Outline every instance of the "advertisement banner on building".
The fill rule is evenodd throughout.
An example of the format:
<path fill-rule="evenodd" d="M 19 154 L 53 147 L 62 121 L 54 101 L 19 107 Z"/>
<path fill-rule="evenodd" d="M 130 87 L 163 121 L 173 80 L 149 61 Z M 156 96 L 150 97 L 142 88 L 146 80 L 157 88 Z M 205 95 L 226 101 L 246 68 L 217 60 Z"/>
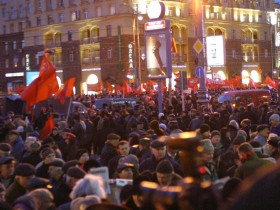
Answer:
<path fill-rule="evenodd" d="M 207 62 L 208 66 L 224 66 L 225 64 L 225 51 L 224 36 L 209 36 L 207 37 L 206 38 L 206 44 Z"/>
<path fill-rule="evenodd" d="M 171 46 L 172 38 L 170 30 L 170 20 L 162 20 L 158 21 L 147 22 L 145 25 L 145 34 L 146 50 L 147 70 L 147 74 L 149 79 L 158 79 L 171 78 L 172 71 L 171 50 Z"/>

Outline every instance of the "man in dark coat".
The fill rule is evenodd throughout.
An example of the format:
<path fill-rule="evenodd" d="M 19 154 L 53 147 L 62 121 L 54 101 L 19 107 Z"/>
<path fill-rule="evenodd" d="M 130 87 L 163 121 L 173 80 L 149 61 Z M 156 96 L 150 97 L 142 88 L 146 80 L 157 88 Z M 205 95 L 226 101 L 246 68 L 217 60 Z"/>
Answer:
<path fill-rule="evenodd" d="M 258 157 L 255 153 L 252 146 L 249 143 L 245 142 L 246 143 L 242 143 L 238 148 L 238 154 L 242 162 L 243 162 L 242 165 L 237 168 L 234 176 L 243 180 L 254 174 L 257 170 L 263 167 L 269 167 L 273 165 L 273 164 L 271 161 L 259 158 Z"/>
<path fill-rule="evenodd" d="M 27 187 L 28 180 L 34 177 L 35 177 L 35 167 L 30 164 L 26 163 L 22 163 L 17 166 L 15 170 L 15 178 L 13 183 L 7 188 L 6 195 L 6 201 L 11 204 L 19 197 L 27 193 Z"/>
<path fill-rule="evenodd" d="M 180 176 L 184 176 L 183 171 L 180 165 L 171 158 L 167 156 L 166 151 L 166 143 L 160 139 L 156 139 L 158 140 L 153 140 L 151 144 L 152 152 L 152 157 L 149 158 L 143 161 L 140 165 L 139 172 L 142 173 L 142 172 L 147 170 L 151 172 L 151 173 L 155 172 L 157 166 L 159 162 L 165 159 L 168 159 L 171 163 L 174 169 L 174 172 L 180 175 Z"/>
<path fill-rule="evenodd" d="M 118 155 L 117 148 L 118 142 L 119 144 L 120 136 L 114 133 L 111 133 L 107 135 L 107 140 L 102 150 L 100 158 L 101 158 L 101 164 L 105 166 L 108 166 L 109 161 L 114 157 Z"/>

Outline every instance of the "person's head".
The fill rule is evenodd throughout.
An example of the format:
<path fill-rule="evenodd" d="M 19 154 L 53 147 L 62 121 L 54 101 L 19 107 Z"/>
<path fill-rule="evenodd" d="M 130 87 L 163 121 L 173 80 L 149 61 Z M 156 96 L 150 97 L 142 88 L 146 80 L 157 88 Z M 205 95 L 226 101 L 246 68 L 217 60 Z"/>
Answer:
<path fill-rule="evenodd" d="M 123 179 L 132 179 L 133 177 L 133 171 L 134 165 L 129 163 L 122 163 L 122 162 L 118 164 L 117 168 L 118 178 Z"/>
<path fill-rule="evenodd" d="M 199 128 L 200 134 L 201 134 L 203 139 L 205 138 L 209 138 L 210 136 L 210 128 L 208 124 L 203 124 L 205 123 L 201 124 Z"/>
<path fill-rule="evenodd" d="M 254 154 L 255 154 L 253 147 L 249 144 L 249 143 L 245 142 L 241 144 L 240 144 L 237 150 L 238 154 L 240 160 L 246 160 L 246 159 Z"/>
<path fill-rule="evenodd" d="M 256 128 L 256 129 L 258 133 L 259 134 L 264 137 L 267 138 L 269 134 L 269 129 L 268 125 L 264 124 L 260 124 L 262 125 L 258 125 Z"/>
<path fill-rule="evenodd" d="M 128 136 L 128 139 L 130 146 L 137 145 L 139 144 L 140 135 L 139 134 L 135 132 L 131 132 Z"/>
<path fill-rule="evenodd" d="M 156 160 L 159 160 L 164 158 L 166 154 L 166 145 L 165 141 L 163 141 L 160 139 L 156 139 L 151 142 L 151 149 L 152 153 Z"/>
<path fill-rule="evenodd" d="M 278 144 L 280 141 L 280 137 L 276 136 L 278 137 L 273 137 L 269 140 L 268 140 L 267 144 L 267 148 L 270 156 L 271 155 L 275 152 L 278 151 Z"/>
<path fill-rule="evenodd" d="M 160 186 L 169 186 L 171 184 L 174 173 L 174 170 L 172 165 L 170 161 L 168 160 L 163 160 L 157 165 L 156 170 L 156 177 L 158 182 Z"/>
<path fill-rule="evenodd" d="M 117 148 L 118 151 L 120 155 L 125 156 L 127 156 L 129 153 L 129 143 L 127 141 L 123 140 L 121 141 L 119 141 Z"/>
<path fill-rule="evenodd" d="M 90 157 L 89 156 L 88 150 L 84 149 L 81 149 L 77 151 L 76 158 L 77 159 L 79 164 L 82 165 L 88 160 L 89 160 Z"/>
<path fill-rule="evenodd" d="M 84 178 L 80 179 L 75 185 L 70 194 L 70 198 L 73 199 L 80 197 L 83 197 L 89 195 L 97 195 L 100 199 L 106 198 L 106 193 L 104 188 L 104 184 L 102 178 L 99 176 L 94 175 L 90 174 L 86 174 Z"/>
<path fill-rule="evenodd" d="M 15 160 L 13 157 L 1 157 L 0 160 L 0 174 L 2 179 L 9 179 L 13 177 L 15 170 L 16 161 Z"/>
<path fill-rule="evenodd" d="M 7 133 L 6 138 L 6 139 L 9 144 L 13 144 L 18 138 L 19 137 L 19 133 L 18 132 L 14 130 L 11 130 Z"/>
<path fill-rule="evenodd" d="M 269 121 L 272 127 L 277 127 L 278 126 L 280 122 L 280 118 L 279 114 L 272 114 L 269 119 Z"/>
<path fill-rule="evenodd" d="M 55 157 L 55 152 L 52 148 L 48 147 L 46 147 L 42 149 L 40 153 L 40 156 L 45 164 L 49 164 Z"/>
<path fill-rule="evenodd" d="M 251 120 L 246 118 L 247 119 L 243 119 L 240 124 L 242 128 L 243 128 L 247 127 L 251 125 Z"/>
<path fill-rule="evenodd" d="M 140 151 L 150 149 L 151 141 L 151 139 L 147 137 L 143 137 L 145 138 L 141 138 L 139 141 L 139 149 Z"/>
<path fill-rule="evenodd" d="M 211 133 L 211 141 L 214 146 L 220 143 L 221 137 L 221 133 L 217 130 L 213 130 Z"/>
<path fill-rule="evenodd" d="M 34 152 L 39 151 L 39 150 L 41 146 L 41 144 L 38 140 L 37 142 L 37 138 L 32 136 L 28 136 L 25 141 L 24 143 L 24 147 L 26 151 L 30 152 Z"/>
<path fill-rule="evenodd" d="M 37 189 L 36 189 L 30 192 L 29 191 L 29 196 L 30 195 L 34 198 L 37 205 L 38 209 L 42 210 L 46 210 L 53 209 L 55 207 L 54 203 L 54 199 L 52 194 L 49 190 L 41 188 Z"/>
<path fill-rule="evenodd" d="M 202 159 L 204 163 L 209 163 L 213 162 L 214 151 L 214 147 L 210 139 L 204 139 L 200 141 L 202 148 L 203 146 Z"/>
<path fill-rule="evenodd" d="M 35 167 L 32 165 L 28 163 L 21 163 L 17 165 L 15 169 L 15 181 L 22 187 L 27 189 L 28 185 L 28 181 L 32 178 L 35 177 Z"/>
<path fill-rule="evenodd" d="M 63 171 L 62 168 L 64 164 L 64 161 L 62 159 L 56 158 L 52 160 L 48 165 L 49 165 L 48 169 L 48 173 L 51 179 L 57 180 L 63 175 Z"/>
<path fill-rule="evenodd" d="M 7 143 L 0 143 L 0 158 L 10 156 L 11 152 L 11 145 Z"/>
<path fill-rule="evenodd" d="M 120 139 L 122 138 L 118 135 L 114 133 L 111 133 L 107 135 L 107 142 L 114 146 L 115 147 L 117 147 Z"/>
<path fill-rule="evenodd" d="M 66 175 L 66 185 L 71 189 L 75 186 L 76 182 L 83 178 L 86 174 L 87 173 L 83 170 L 77 167 L 72 167 L 68 168 Z"/>

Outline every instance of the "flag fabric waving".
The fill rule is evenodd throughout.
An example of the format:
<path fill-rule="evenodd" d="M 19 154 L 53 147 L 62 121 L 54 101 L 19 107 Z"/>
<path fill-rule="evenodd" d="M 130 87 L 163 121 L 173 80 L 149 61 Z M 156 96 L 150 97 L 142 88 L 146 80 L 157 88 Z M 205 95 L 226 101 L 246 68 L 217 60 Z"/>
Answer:
<path fill-rule="evenodd" d="M 274 88 L 274 89 L 278 89 L 278 83 L 274 81 L 271 77 L 267 75 L 265 78 L 264 83 Z"/>
<path fill-rule="evenodd" d="M 42 130 L 40 134 L 39 139 L 42 140 L 50 134 L 52 130 L 55 126 L 55 125 L 54 121 L 53 116 L 49 116 L 48 119 L 45 124 L 43 129 Z"/>
<path fill-rule="evenodd" d="M 113 88 L 112 84 L 107 81 L 106 80 L 106 84 L 108 92 L 113 92 L 114 90 L 114 86 Z"/>
<path fill-rule="evenodd" d="M 32 83 L 23 90 L 20 95 L 22 99 L 26 101 L 27 105 L 26 104 L 26 109 L 29 110 L 29 108 L 39 102 L 47 99 L 54 93 L 58 90 L 58 83 L 56 77 L 56 70 L 55 68 L 46 56 L 44 56 L 42 62 L 41 61 L 40 72 L 39 77 L 35 79 Z"/>
<path fill-rule="evenodd" d="M 74 95 L 73 90 L 73 88 L 76 82 L 76 78 L 74 77 L 69 78 L 66 82 L 65 80 L 65 82 L 55 94 L 55 98 L 60 100 L 60 103 L 63 104 L 64 104 L 67 97 L 72 97 Z"/>
<path fill-rule="evenodd" d="M 129 93 L 133 92 L 133 90 L 125 80 L 123 83 L 123 91 L 125 95 L 129 94 Z"/>

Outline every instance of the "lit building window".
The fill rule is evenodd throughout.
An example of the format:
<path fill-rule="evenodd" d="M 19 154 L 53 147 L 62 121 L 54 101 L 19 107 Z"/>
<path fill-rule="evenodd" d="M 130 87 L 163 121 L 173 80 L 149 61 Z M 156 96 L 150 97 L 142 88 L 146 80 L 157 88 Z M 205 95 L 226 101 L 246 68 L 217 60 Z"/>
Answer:
<path fill-rule="evenodd" d="M 110 14 L 113 15 L 114 15 L 116 11 L 115 10 L 115 6 L 114 5 L 110 5 Z"/>
<path fill-rule="evenodd" d="M 236 50 L 232 50 L 232 58 L 236 58 Z"/>
<path fill-rule="evenodd" d="M 96 10 L 97 17 L 100 17 L 101 15 L 101 7 L 97 7 Z"/>
<path fill-rule="evenodd" d="M 13 41 L 13 49 L 16 50 L 17 48 L 17 42 L 15 41 Z"/>
<path fill-rule="evenodd" d="M 18 56 L 14 56 L 13 59 L 13 63 L 14 67 L 18 67 L 18 59 L 19 61 Z"/>
<path fill-rule="evenodd" d="M 259 82 L 260 81 L 259 78 L 259 74 L 256 70 L 252 70 L 251 72 L 251 76 L 250 76 L 254 82 Z"/>
<path fill-rule="evenodd" d="M 269 50 L 265 49 L 265 58 L 269 57 L 268 56 L 268 51 Z"/>
<path fill-rule="evenodd" d="M 179 17 L 181 16 L 181 8 L 180 7 L 176 7 L 176 16 Z"/>
<path fill-rule="evenodd" d="M 64 21 L 64 13 L 60 13 L 59 15 L 59 19 L 60 23 L 63 23 Z"/>

